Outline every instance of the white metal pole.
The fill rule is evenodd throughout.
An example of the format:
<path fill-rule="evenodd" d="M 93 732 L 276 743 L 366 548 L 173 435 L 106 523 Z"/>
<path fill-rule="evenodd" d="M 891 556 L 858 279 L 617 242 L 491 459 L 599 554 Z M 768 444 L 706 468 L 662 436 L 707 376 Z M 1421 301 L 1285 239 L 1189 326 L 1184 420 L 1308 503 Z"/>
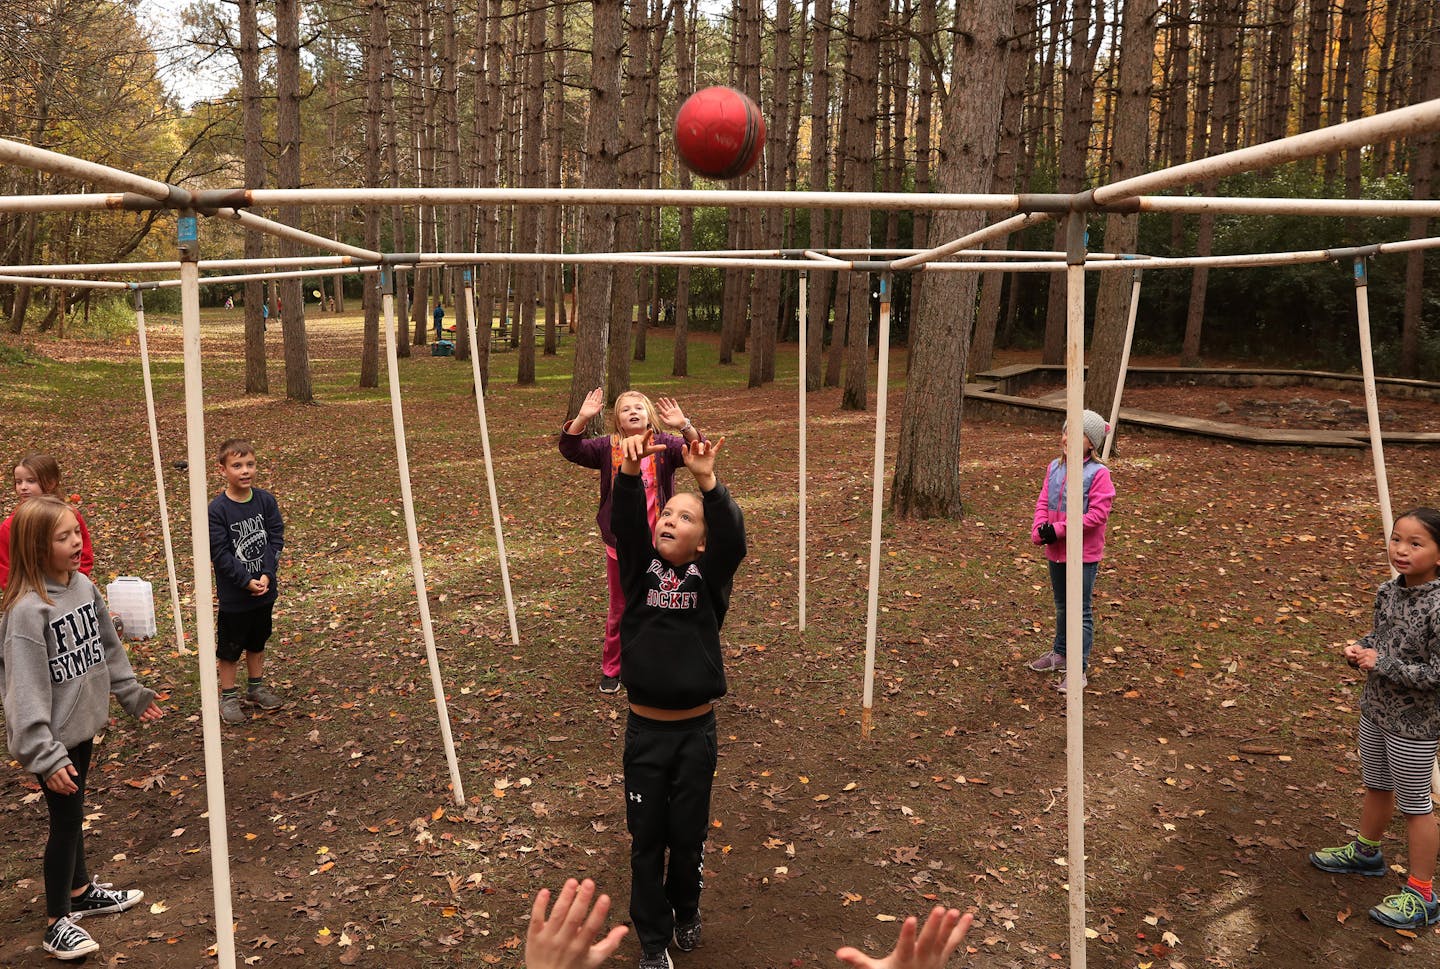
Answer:
<path fill-rule="evenodd" d="M 1368 302 L 1368 276 L 1366 258 L 1362 256 L 1354 258 L 1354 274 L 1360 347 L 1368 429 L 1383 529 L 1382 543 L 1388 543 L 1393 526 L 1393 518 L 1378 410 L 1378 397 L 1376 388 Z M 1392 566 L 1391 571 L 1392 578 L 1397 574 Z"/>
<path fill-rule="evenodd" d="M 138 346 L 140 354 L 153 466 L 156 480 L 158 510 L 166 559 L 167 572 L 171 596 L 172 612 L 178 653 L 183 656 L 188 652 L 184 639 L 182 614 L 163 472 L 163 463 L 159 441 L 147 339 L 142 292 L 137 289 L 135 295 Z"/>
<path fill-rule="evenodd" d="M 398 468 L 410 555 L 425 647 L 440 728 L 451 779 L 453 798 L 457 806 L 463 806 L 465 801 L 448 714 L 448 709 L 434 636 L 415 514 L 401 400 L 395 339 L 395 323 L 393 277 L 388 270 L 381 273 L 382 301 L 390 398 Z"/>
<path fill-rule="evenodd" d="M 807 480 L 808 472 L 807 449 L 807 349 L 808 271 L 802 269 L 799 273 L 798 300 L 799 334 L 798 361 L 799 431 L 798 556 L 799 629 L 802 633 L 806 630 L 807 610 Z"/>
<path fill-rule="evenodd" d="M 208 495 L 206 473 L 209 466 L 205 440 L 199 309 L 197 220 L 193 214 L 182 214 L 179 220 L 178 239 L 181 262 L 181 292 L 187 436 L 188 477 L 196 617 L 196 639 L 201 689 L 201 705 L 208 822 L 214 902 L 217 962 L 222 969 L 233 969 L 236 965 L 222 746 L 215 651 L 215 622 L 211 607 L 213 592 L 208 524 Z"/>
<path fill-rule="evenodd" d="M 1067 404 L 1065 580 L 1066 624 L 1066 698 L 1069 916 L 1069 935 L 1072 969 L 1084 969 L 1086 962 L 1085 909 L 1085 865 L 1083 731 L 1083 686 L 1084 681 L 1082 596 L 1083 568 L 1083 494 L 1085 273 L 1083 268 L 1085 220 L 1083 214 L 1072 214 L 1068 217 L 1067 234 L 1070 267 L 1067 271 L 1067 351 L 1066 356 Z"/>
<path fill-rule="evenodd" d="M 1133 274 L 1132 288 L 1125 335 L 1116 387 L 1109 418 L 1110 432 L 1106 438 L 1101 457 L 1102 462 L 1108 461 L 1118 426 L 1118 418 L 1132 347 L 1138 309 L 1138 302 L 1141 288 L 1142 270 L 1136 269 Z"/>
<path fill-rule="evenodd" d="M 478 333 L 473 284 L 473 270 L 467 267 L 463 271 L 463 286 L 473 380 L 481 435 L 482 449 L 498 555 L 512 641 L 517 648 L 520 644 L 517 621 L 511 585 L 495 476 L 493 469 L 482 379 L 477 348 Z"/>
<path fill-rule="evenodd" d="M 867 607 L 867 624 L 862 708 L 862 737 L 869 738 L 872 725 L 873 687 L 877 638 L 879 585 L 881 557 L 883 506 L 883 481 L 885 462 L 888 377 L 889 334 L 891 305 L 891 275 L 884 272 L 880 277 L 879 345 L 876 405 L 876 424 L 873 467 L 869 575 Z"/>

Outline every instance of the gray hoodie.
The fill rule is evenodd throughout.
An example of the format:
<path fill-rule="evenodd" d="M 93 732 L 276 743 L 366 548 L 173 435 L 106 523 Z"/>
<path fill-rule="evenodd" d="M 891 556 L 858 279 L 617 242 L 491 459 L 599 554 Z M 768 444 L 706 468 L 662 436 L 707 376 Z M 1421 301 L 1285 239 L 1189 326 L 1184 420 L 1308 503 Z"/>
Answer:
<path fill-rule="evenodd" d="M 109 717 L 109 695 L 113 692 L 127 712 L 138 717 L 156 697 L 153 691 L 139 685 L 101 594 L 88 577 L 76 571 L 66 587 L 47 578 L 46 589 L 53 603 L 48 605 L 34 590 L 23 595 L 0 620 L 0 694 L 3 698 L 8 749 L 25 770 L 46 778 L 71 762 L 66 751 L 90 739 L 104 727 Z"/>

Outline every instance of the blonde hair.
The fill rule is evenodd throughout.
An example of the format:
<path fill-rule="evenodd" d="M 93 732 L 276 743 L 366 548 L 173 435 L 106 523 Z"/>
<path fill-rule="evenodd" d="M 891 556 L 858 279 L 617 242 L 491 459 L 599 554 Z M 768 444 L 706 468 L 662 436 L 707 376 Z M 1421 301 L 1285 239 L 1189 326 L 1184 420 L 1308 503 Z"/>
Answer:
<path fill-rule="evenodd" d="M 12 520 L 9 551 L 10 561 L 8 583 L 4 595 L 2 612 L 8 612 L 26 592 L 34 590 L 47 604 L 53 604 L 46 591 L 47 565 L 51 556 L 51 549 L 55 534 L 65 514 L 76 515 L 71 506 L 57 497 L 50 495 L 40 495 L 24 502 L 16 510 Z"/>
<path fill-rule="evenodd" d="M 612 407 L 612 440 L 621 437 L 618 409 L 621 401 L 628 397 L 638 397 L 643 403 L 647 416 L 648 423 L 651 429 L 657 432 L 662 431 L 662 424 L 655 406 L 648 396 L 638 390 L 627 390 L 618 395 Z"/>
<path fill-rule="evenodd" d="M 17 463 L 15 467 L 24 467 L 34 475 L 43 493 L 52 495 L 57 493 L 61 479 L 61 472 L 57 461 L 51 455 L 36 453 L 24 455 Z"/>

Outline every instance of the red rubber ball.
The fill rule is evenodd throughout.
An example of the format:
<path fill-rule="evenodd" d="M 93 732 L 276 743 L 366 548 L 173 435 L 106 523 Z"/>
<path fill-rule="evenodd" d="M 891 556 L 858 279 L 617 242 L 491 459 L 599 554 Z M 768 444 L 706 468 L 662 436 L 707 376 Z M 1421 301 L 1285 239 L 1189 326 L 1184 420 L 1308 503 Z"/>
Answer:
<path fill-rule="evenodd" d="M 744 174 L 754 167 L 764 147 L 766 129 L 758 107 L 747 95 L 728 87 L 716 86 L 699 90 L 686 99 L 677 113 L 675 125 L 675 143 L 680 160 L 693 172 L 712 179 L 729 180 Z"/>

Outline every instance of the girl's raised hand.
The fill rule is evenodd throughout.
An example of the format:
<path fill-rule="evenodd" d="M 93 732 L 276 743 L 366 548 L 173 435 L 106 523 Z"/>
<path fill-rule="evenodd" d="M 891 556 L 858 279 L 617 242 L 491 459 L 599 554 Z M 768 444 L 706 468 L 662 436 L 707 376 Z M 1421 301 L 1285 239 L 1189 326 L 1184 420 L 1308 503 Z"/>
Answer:
<path fill-rule="evenodd" d="M 597 387 L 588 393 L 581 407 L 577 417 L 587 422 L 604 409 L 604 394 L 603 387 Z"/>
<path fill-rule="evenodd" d="M 683 450 L 683 459 L 686 466 L 695 474 L 714 474 L 715 457 L 723 445 L 725 438 L 721 437 L 714 441 L 697 440 L 688 444 Z"/>
<path fill-rule="evenodd" d="M 668 397 L 658 397 L 655 402 L 657 414 L 668 427 L 681 428 L 686 424 L 687 420 L 679 404 L 675 399 Z"/>

